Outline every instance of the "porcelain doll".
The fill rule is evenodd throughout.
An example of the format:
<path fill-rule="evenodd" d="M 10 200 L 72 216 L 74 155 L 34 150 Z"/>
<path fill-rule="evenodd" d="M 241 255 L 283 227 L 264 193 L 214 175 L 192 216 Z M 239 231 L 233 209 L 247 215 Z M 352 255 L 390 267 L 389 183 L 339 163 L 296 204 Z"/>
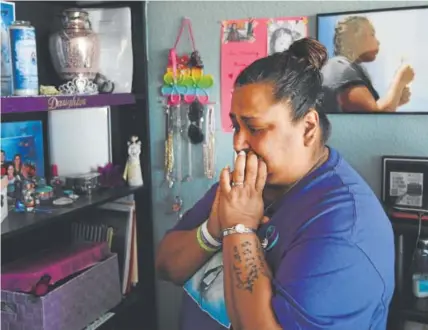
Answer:
<path fill-rule="evenodd" d="M 131 142 L 128 142 L 128 159 L 126 164 L 124 173 L 123 178 L 127 181 L 129 186 L 139 186 L 143 185 L 143 179 L 140 161 L 141 147 L 141 141 L 138 141 L 138 136 L 131 136 Z"/>

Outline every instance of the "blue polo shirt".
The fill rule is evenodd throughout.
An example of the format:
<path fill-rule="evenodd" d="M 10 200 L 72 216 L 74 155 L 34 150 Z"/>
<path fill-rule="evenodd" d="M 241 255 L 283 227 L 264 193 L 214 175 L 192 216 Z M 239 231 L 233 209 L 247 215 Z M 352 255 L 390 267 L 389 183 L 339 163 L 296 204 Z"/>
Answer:
<path fill-rule="evenodd" d="M 272 307 L 282 328 L 288 330 L 300 329 L 357 330 L 385 330 L 388 312 L 394 289 L 394 242 L 391 224 L 377 198 L 364 180 L 334 149 L 330 148 L 330 157 L 324 164 L 301 181 L 288 193 L 282 197 L 271 220 L 260 228 L 258 234 L 261 240 L 267 239 L 268 243 L 265 256 L 273 275 L 273 292 Z M 223 287 L 222 254 L 221 250 L 185 283 L 181 315 L 180 330 L 223 330 L 230 327 L 224 299 Z M 173 230 L 188 230 L 197 227 L 209 216 L 217 185 L 214 185 L 194 207 L 187 212 Z"/>

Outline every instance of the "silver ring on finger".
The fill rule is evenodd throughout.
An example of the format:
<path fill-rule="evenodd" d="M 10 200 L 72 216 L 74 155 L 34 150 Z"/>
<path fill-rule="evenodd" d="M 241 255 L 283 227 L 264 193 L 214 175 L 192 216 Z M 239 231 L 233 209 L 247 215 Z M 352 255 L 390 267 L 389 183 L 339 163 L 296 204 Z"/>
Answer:
<path fill-rule="evenodd" d="M 232 182 L 232 187 L 243 186 L 244 183 L 242 182 Z"/>

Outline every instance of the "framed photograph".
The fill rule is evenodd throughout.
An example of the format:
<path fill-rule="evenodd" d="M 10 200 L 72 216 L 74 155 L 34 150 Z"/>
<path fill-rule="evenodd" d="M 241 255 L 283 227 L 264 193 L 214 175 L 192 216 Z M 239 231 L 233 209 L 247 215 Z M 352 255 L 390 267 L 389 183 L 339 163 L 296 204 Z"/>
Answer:
<path fill-rule="evenodd" d="M 1 175 L 7 177 L 9 184 L 13 184 L 17 175 L 26 178 L 35 176 L 46 177 L 49 172 L 48 134 L 47 129 L 47 112 L 33 112 L 35 113 L 15 114 L 8 114 L 2 115 L 1 122 Z"/>
<path fill-rule="evenodd" d="M 323 69 L 323 83 L 325 99 L 324 109 L 325 113 L 376 113 L 415 114 L 428 113 L 428 94 L 425 89 L 428 84 L 428 67 L 426 63 L 426 55 L 428 51 L 428 39 L 425 34 L 428 29 L 428 6 L 383 9 L 366 11 L 317 14 L 317 38 L 328 50 L 329 59 Z"/>
<path fill-rule="evenodd" d="M 410 157 L 388 156 L 382 156 L 382 186 L 381 197 L 382 201 L 387 207 L 399 210 L 428 213 L 428 157 Z"/>

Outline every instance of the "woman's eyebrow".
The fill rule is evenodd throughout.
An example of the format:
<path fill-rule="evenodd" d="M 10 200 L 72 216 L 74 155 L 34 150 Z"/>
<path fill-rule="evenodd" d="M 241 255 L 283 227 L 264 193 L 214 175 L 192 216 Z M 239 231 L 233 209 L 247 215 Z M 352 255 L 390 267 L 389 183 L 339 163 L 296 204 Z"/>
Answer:
<path fill-rule="evenodd" d="M 247 122 L 258 119 L 260 119 L 259 117 L 255 116 L 239 116 L 239 117 L 242 121 Z M 236 114 L 232 113 L 230 113 L 229 116 L 232 120 L 236 120 L 238 116 Z"/>

